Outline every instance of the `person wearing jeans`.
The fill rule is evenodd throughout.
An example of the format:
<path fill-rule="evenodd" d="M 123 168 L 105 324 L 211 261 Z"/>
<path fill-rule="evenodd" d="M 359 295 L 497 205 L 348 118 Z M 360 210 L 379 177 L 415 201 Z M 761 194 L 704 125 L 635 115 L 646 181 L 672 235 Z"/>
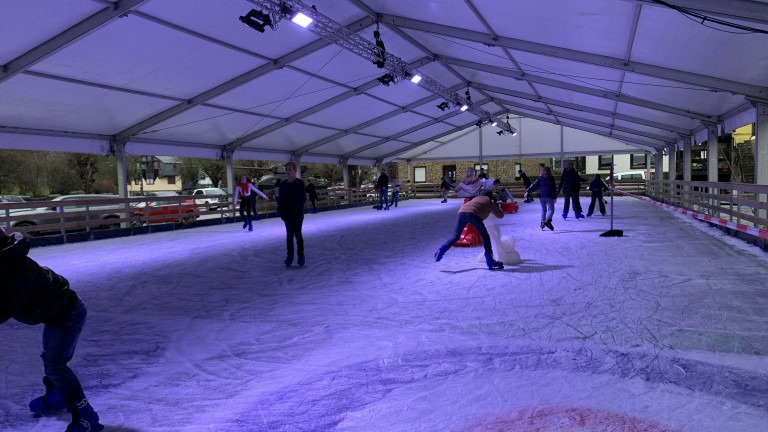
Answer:
<path fill-rule="evenodd" d="M 527 198 L 536 190 L 540 188 L 539 198 L 542 211 L 540 228 L 543 229 L 545 227 L 553 231 L 552 219 L 554 212 L 554 206 L 557 196 L 557 188 L 556 183 L 549 167 L 541 167 L 539 176 L 536 180 L 524 193 L 524 197 Z"/>
<path fill-rule="evenodd" d="M 483 221 L 492 213 L 499 218 L 503 218 L 504 214 L 499 208 L 488 196 L 481 195 L 472 199 L 461 207 L 458 213 L 454 233 L 452 237 L 439 248 L 435 255 L 435 260 L 440 261 L 449 248 L 453 246 L 459 239 L 465 227 L 469 224 L 476 229 L 482 238 L 486 263 L 489 269 L 503 269 L 503 263 L 494 260 L 490 237 Z"/>
<path fill-rule="evenodd" d="M 384 168 L 382 168 L 381 173 L 377 181 L 377 185 L 379 193 L 379 205 L 376 210 L 389 210 L 388 199 L 388 191 L 389 179 Z"/>

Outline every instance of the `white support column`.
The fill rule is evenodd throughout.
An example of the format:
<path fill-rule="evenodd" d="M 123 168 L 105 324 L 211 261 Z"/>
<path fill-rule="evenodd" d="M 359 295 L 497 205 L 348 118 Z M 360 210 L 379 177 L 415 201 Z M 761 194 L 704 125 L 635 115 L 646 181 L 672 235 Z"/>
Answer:
<path fill-rule="evenodd" d="M 479 141 L 479 163 L 481 168 L 482 168 L 483 160 L 483 138 L 482 127 L 478 127 Z"/>
<path fill-rule="evenodd" d="M 406 167 L 408 175 L 408 177 L 407 179 L 410 184 L 413 184 L 412 174 L 411 165 L 411 160 L 407 160 L 406 163 Z"/>
<path fill-rule="evenodd" d="M 234 166 L 233 151 L 226 151 L 228 152 L 223 152 L 222 156 L 225 164 L 226 180 L 226 190 L 229 195 L 234 195 L 235 175 Z"/>
<path fill-rule="evenodd" d="M 695 138 L 693 135 L 684 140 L 683 147 L 683 181 L 691 181 L 691 147 L 695 142 Z"/>
<path fill-rule="evenodd" d="M 718 146 L 718 128 L 716 124 L 705 124 L 707 131 L 707 180 L 710 182 L 718 182 L 718 161 L 719 157 Z"/>
<path fill-rule="evenodd" d="M 668 173 L 670 181 L 676 180 L 676 170 L 677 160 L 676 149 L 677 151 L 676 145 L 671 145 L 667 147 L 668 159 Z"/>
<path fill-rule="evenodd" d="M 127 186 L 127 175 L 125 155 L 125 148 L 126 142 L 119 143 L 115 142 L 112 144 L 112 148 L 116 161 L 118 195 L 122 198 L 128 197 Z"/>
<path fill-rule="evenodd" d="M 560 151 L 561 149 L 560 158 L 560 170 L 561 174 L 563 172 L 565 167 L 564 162 L 564 128 L 561 124 L 560 127 Z"/>
<path fill-rule="evenodd" d="M 664 169 L 663 164 L 663 153 L 658 149 L 655 154 L 655 173 L 656 191 L 655 195 L 658 199 L 662 197 L 662 186 Z"/>
<path fill-rule="evenodd" d="M 342 168 L 343 180 L 343 187 L 346 189 L 350 188 L 349 187 L 349 174 L 348 169 L 349 167 L 348 162 L 348 158 L 342 158 L 339 162 Z"/>
<path fill-rule="evenodd" d="M 292 155 L 290 160 L 291 160 L 295 163 L 297 168 L 297 172 L 296 177 L 301 179 L 302 178 L 301 167 L 301 155 Z"/>
<path fill-rule="evenodd" d="M 768 103 L 752 103 L 755 105 L 757 114 L 756 119 L 756 132 L 754 160 L 755 160 L 755 184 L 762 185 L 768 185 Z"/>

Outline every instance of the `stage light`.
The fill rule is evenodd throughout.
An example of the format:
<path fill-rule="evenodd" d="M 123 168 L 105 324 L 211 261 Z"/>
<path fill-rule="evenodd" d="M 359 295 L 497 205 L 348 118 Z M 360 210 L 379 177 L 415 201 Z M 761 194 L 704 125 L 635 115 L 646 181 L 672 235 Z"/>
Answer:
<path fill-rule="evenodd" d="M 387 73 L 376 79 L 384 86 L 389 86 L 389 84 L 395 81 L 395 77 L 391 74 Z"/>
<path fill-rule="evenodd" d="M 240 16 L 239 20 L 255 30 L 264 33 L 267 26 L 272 27 L 273 23 L 269 14 L 266 14 L 262 11 L 258 11 L 253 9 L 244 16 Z"/>
<path fill-rule="evenodd" d="M 417 84 L 422 80 L 422 76 L 418 74 L 416 74 L 412 76 L 410 80 L 412 83 Z"/>
<path fill-rule="evenodd" d="M 517 135 L 517 131 L 513 129 L 512 135 L 513 137 Z"/>
<path fill-rule="evenodd" d="M 469 107 L 467 104 L 465 104 L 461 106 L 460 111 L 464 112 L 465 111 L 470 108 Z"/>
<path fill-rule="evenodd" d="M 313 19 L 304 14 L 300 12 L 293 16 L 292 20 L 291 21 L 305 28 L 309 26 L 313 21 Z"/>
<path fill-rule="evenodd" d="M 436 106 L 442 111 L 444 111 L 450 108 L 450 104 L 448 102 L 444 101 L 438 105 Z"/>
<path fill-rule="evenodd" d="M 502 130 L 495 132 L 498 134 L 496 135 L 503 136 L 505 132 Z"/>
<path fill-rule="evenodd" d="M 493 121 L 492 125 L 490 125 L 495 127 L 498 123 L 497 121 Z"/>
<path fill-rule="evenodd" d="M 482 120 L 478 120 L 475 125 L 475 126 L 480 127 L 483 125 L 483 121 Z"/>

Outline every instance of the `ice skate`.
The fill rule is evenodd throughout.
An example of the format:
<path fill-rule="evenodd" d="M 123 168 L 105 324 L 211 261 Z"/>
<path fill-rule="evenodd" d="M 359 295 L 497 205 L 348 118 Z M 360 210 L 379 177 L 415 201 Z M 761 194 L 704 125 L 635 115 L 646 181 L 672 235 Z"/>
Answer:
<path fill-rule="evenodd" d="M 248 226 L 248 231 L 251 232 L 253 231 L 253 228 L 251 223 L 249 221 Z"/>
<path fill-rule="evenodd" d="M 584 218 L 584 215 L 581 213 L 575 213 L 576 220 L 583 218 Z"/>
<path fill-rule="evenodd" d="M 440 202 L 443 203 L 447 203 L 447 199 L 444 199 Z"/>
<path fill-rule="evenodd" d="M 447 244 L 443 244 L 434 255 L 436 260 L 434 261 L 439 262 L 450 247 L 451 246 Z"/>
<path fill-rule="evenodd" d="M 248 225 L 248 221 L 246 219 L 243 224 L 243 227 L 241 227 L 245 230 L 246 229 Z"/>
<path fill-rule="evenodd" d="M 486 263 L 488 267 L 490 270 L 499 269 L 504 269 L 503 263 L 498 261 L 494 260 L 492 255 L 487 253 L 485 255 Z"/>
<path fill-rule="evenodd" d="M 554 231 L 554 227 L 551 219 L 549 219 L 544 222 L 544 223 L 546 227 L 552 231 Z"/>
<path fill-rule="evenodd" d="M 567 220 L 568 214 L 568 212 L 563 212 L 562 215 L 563 219 L 566 220 Z"/>
<path fill-rule="evenodd" d="M 546 226 L 545 221 L 541 221 L 540 225 L 541 231 L 542 229 L 542 232 L 545 227 Z"/>
<path fill-rule="evenodd" d="M 284 263 L 285 267 L 290 267 L 293 261 L 293 257 L 291 255 L 284 260 Z"/>
<path fill-rule="evenodd" d="M 42 379 L 46 389 L 45 394 L 30 401 L 29 407 L 32 412 L 39 413 L 66 409 L 67 405 L 59 391 L 55 387 L 49 378 L 46 376 Z"/>
<path fill-rule="evenodd" d="M 101 432 L 105 427 L 99 423 L 99 417 L 90 404 L 87 399 L 83 398 L 78 402 L 67 409 L 72 415 L 72 421 L 67 428 L 65 432 Z"/>
<path fill-rule="evenodd" d="M 299 254 L 298 257 L 297 261 L 297 265 L 300 267 L 303 267 L 305 263 L 305 258 L 303 254 Z"/>
<path fill-rule="evenodd" d="M 585 216 L 589 218 L 590 216 L 591 218 L 593 214 L 591 213 L 589 213 Z"/>

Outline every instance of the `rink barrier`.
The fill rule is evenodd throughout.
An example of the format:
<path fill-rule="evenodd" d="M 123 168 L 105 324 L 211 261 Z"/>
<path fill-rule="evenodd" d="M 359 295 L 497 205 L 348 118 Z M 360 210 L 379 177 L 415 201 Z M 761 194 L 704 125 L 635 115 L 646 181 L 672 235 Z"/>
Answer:
<path fill-rule="evenodd" d="M 683 208 L 659 202 L 643 196 L 640 196 L 619 190 L 613 190 L 615 192 L 657 205 L 657 206 L 686 215 L 689 215 L 693 218 L 706 222 L 719 225 L 725 227 L 741 232 L 755 236 L 764 240 L 768 240 L 768 230 L 758 228 L 741 224 L 725 219 L 715 217 Z"/>

